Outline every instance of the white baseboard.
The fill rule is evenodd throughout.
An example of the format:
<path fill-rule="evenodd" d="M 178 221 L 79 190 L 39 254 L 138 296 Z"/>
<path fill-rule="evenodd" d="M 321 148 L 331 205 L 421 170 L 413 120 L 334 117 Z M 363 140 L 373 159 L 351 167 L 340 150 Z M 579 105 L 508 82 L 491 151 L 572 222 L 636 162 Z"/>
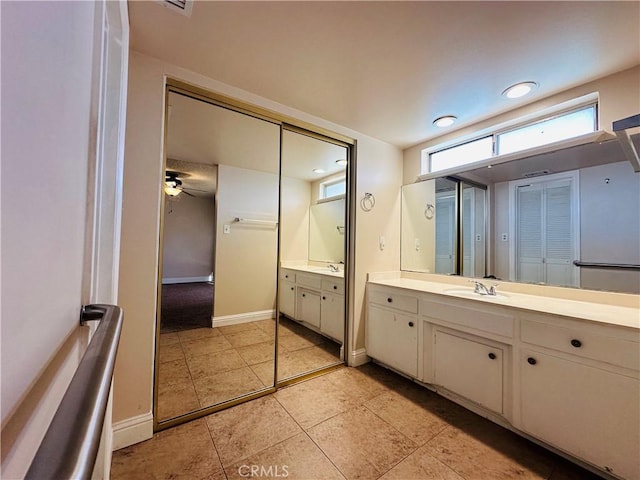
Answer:
<path fill-rule="evenodd" d="M 113 424 L 113 451 L 153 438 L 153 415 L 151 411 Z"/>
<path fill-rule="evenodd" d="M 349 366 L 356 367 L 363 365 L 369 362 L 370 360 L 366 353 L 366 348 L 362 348 L 351 352 Z"/>
<path fill-rule="evenodd" d="M 267 319 L 275 319 L 275 310 L 270 310 L 258 311 L 232 315 L 212 317 L 212 327 L 216 327 L 232 325 Z"/>
<path fill-rule="evenodd" d="M 169 284 L 192 283 L 210 282 L 214 280 L 210 274 L 209 276 L 189 277 L 178 277 L 172 278 L 174 277 L 162 278 L 162 285 Z"/>

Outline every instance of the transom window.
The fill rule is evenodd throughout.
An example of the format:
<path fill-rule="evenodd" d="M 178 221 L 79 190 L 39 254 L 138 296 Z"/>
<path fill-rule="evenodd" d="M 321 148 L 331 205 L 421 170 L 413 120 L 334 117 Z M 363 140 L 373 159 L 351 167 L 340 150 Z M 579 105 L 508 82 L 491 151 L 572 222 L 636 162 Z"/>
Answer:
<path fill-rule="evenodd" d="M 327 199 L 340 196 L 346 194 L 346 177 L 336 179 L 327 181 L 320 184 L 320 199 Z"/>
<path fill-rule="evenodd" d="M 549 118 L 541 119 L 507 130 L 503 130 L 460 144 L 442 149 L 428 154 L 428 161 L 423 167 L 423 173 L 432 173 L 477 162 L 501 155 L 504 155 L 594 132 L 597 130 L 597 105 L 593 103 Z"/>

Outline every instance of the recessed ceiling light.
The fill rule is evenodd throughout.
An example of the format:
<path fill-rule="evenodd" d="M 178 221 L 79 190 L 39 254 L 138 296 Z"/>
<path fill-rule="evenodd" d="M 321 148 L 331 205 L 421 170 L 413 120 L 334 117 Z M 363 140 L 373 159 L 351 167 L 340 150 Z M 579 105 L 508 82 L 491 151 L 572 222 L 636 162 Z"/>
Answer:
<path fill-rule="evenodd" d="M 324 173 L 325 171 L 324 169 L 320 168 L 316 168 L 312 170 L 315 173 Z"/>
<path fill-rule="evenodd" d="M 438 127 L 442 128 L 450 126 L 457 120 L 457 119 L 458 118 L 452 115 L 446 115 L 448 116 L 443 116 L 436 119 L 436 120 L 432 123 Z"/>
<path fill-rule="evenodd" d="M 339 159 L 338 161 L 337 159 L 335 163 L 339 166 L 346 166 L 347 164 L 347 160 L 345 159 Z"/>
<path fill-rule="evenodd" d="M 510 99 L 519 98 L 526 95 L 539 86 L 536 82 L 529 81 L 527 82 L 523 82 L 513 85 L 509 87 L 503 91 L 502 95 Z"/>

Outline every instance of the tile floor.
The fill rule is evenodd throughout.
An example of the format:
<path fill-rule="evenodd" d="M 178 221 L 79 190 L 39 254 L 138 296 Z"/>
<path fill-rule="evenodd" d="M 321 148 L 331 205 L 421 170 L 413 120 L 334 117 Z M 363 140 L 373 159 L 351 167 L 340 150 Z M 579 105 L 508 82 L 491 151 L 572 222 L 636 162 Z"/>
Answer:
<path fill-rule="evenodd" d="M 158 419 L 164 420 L 208 406 L 273 385 L 274 320 L 262 320 L 235 325 L 212 328 L 202 328 L 161 333 L 159 345 L 158 409 Z M 322 367 L 339 361 L 339 345 L 293 321 L 283 318 L 280 324 L 279 379 L 285 378 Z"/>
<path fill-rule="evenodd" d="M 398 479 L 488 480 L 517 479 L 583 480 L 599 478 L 550 452 L 377 365 L 368 364 L 359 368 L 345 368 L 281 389 L 275 393 L 156 434 L 151 440 L 114 452 L 112 464 L 112 479 L 169 479 L 180 478 L 217 480 L 251 478 L 328 479 Z"/>

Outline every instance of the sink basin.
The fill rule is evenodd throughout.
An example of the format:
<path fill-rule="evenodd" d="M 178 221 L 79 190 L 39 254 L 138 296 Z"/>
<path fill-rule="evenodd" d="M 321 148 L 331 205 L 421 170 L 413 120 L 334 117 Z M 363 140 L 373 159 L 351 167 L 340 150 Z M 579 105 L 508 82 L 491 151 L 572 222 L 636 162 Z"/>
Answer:
<path fill-rule="evenodd" d="M 498 293 L 495 295 L 485 295 L 475 292 L 473 288 L 452 288 L 444 290 L 444 293 L 457 296 L 461 296 L 469 298 L 480 298 L 490 300 L 499 299 L 503 300 L 509 298 L 508 296 L 500 293 Z"/>

